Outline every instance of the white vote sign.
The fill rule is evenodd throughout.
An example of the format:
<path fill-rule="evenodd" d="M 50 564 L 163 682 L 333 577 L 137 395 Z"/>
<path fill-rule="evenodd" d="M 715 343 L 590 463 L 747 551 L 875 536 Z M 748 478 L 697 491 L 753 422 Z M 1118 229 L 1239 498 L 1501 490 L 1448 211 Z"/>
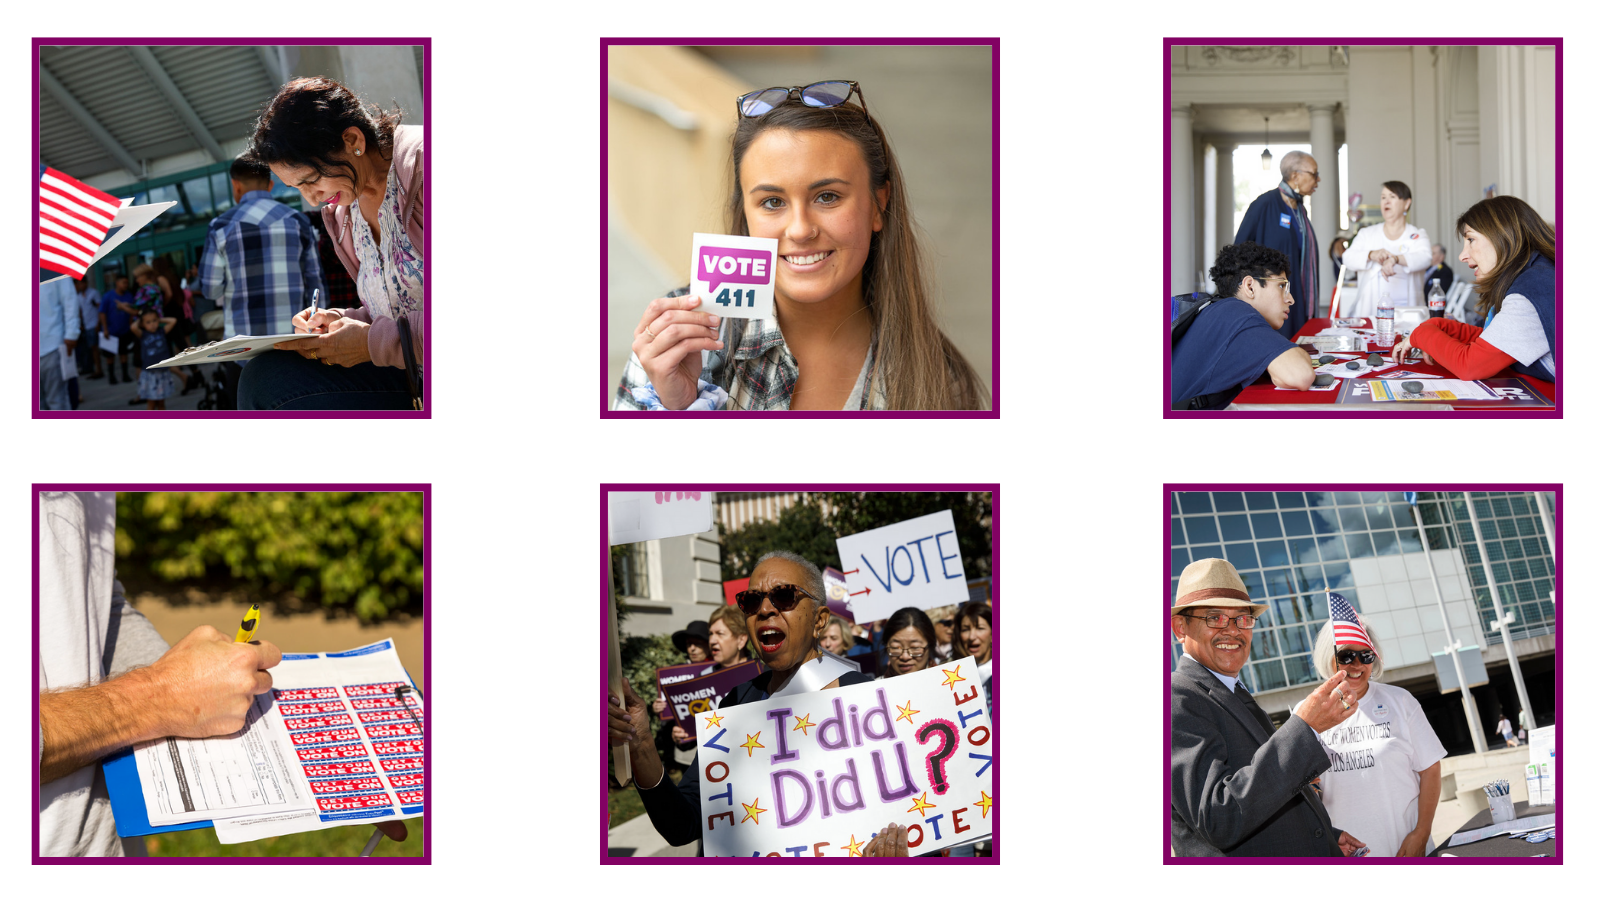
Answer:
<path fill-rule="evenodd" d="M 874 834 L 888 822 L 907 827 L 908 852 L 913 856 L 978 839 L 993 833 L 995 797 L 992 764 L 996 732 L 973 657 L 889 679 L 720 708 L 697 715 L 698 769 L 703 836 L 706 856 L 859 857 Z"/>
<path fill-rule="evenodd" d="M 728 235 L 695 233 L 693 237 L 693 255 L 691 265 L 691 293 L 703 297 L 704 301 L 696 310 L 730 318 L 767 318 L 772 314 L 776 266 L 780 264 L 777 252 L 779 242 L 775 239 Z"/>
<path fill-rule="evenodd" d="M 968 598 L 966 579 L 951 512 L 946 510 L 836 540 L 847 589 L 849 606 L 857 623 L 888 618 L 894 611 L 908 606 L 926 609 L 965 602 Z"/>

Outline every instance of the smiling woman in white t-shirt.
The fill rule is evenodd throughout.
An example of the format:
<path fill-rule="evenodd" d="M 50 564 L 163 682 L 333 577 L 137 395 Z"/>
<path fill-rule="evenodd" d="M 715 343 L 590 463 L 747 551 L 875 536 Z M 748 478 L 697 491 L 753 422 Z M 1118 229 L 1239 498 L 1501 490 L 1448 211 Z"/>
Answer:
<path fill-rule="evenodd" d="M 1335 827 L 1362 836 L 1373 856 L 1425 856 L 1432 850 L 1431 831 L 1441 787 L 1441 760 L 1446 753 L 1417 701 L 1406 689 L 1373 681 L 1383 672 L 1382 651 L 1364 616 L 1355 615 L 1370 644 L 1335 642 L 1331 622 L 1323 624 L 1311 655 L 1320 678 L 1329 679 L 1338 670 L 1345 671 L 1344 698 L 1358 709 L 1349 719 L 1319 735 L 1332 765 L 1321 777 L 1324 804 Z"/>

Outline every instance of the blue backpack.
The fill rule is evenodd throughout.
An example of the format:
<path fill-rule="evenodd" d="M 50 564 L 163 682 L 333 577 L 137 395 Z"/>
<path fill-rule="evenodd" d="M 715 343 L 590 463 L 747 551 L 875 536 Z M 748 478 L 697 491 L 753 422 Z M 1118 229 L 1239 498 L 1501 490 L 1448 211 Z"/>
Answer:
<path fill-rule="evenodd" d="M 1170 346 L 1174 349 L 1198 316 L 1219 298 L 1204 292 L 1195 292 L 1189 294 L 1172 296 L 1169 301 L 1170 333 Z M 1229 396 L 1237 392 L 1230 390 L 1195 397 L 1185 401 L 1172 402 L 1171 408 L 1175 410 L 1202 410 L 1224 408 Z"/>
<path fill-rule="evenodd" d="M 1191 326 L 1195 318 L 1217 298 L 1205 292 L 1194 292 L 1189 294 L 1172 296 L 1169 301 L 1170 345 L 1175 348 L 1177 344 Z"/>

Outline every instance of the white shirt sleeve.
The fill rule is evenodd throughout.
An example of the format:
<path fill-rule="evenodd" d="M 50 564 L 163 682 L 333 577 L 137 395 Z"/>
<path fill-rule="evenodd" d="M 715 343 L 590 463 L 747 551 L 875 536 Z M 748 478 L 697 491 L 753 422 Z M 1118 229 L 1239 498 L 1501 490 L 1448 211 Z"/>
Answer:
<path fill-rule="evenodd" d="M 1359 230 L 1343 256 L 1343 264 L 1352 271 L 1362 271 L 1374 265 L 1368 258 L 1370 252 L 1380 248 L 1372 241 L 1370 233 L 1374 225 Z"/>
<path fill-rule="evenodd" d="M 1527 298 L 1519 294 L 1510 294 L 1504 300 L 1500 310 L 1481 335 L 1482 339 L 1509 355 L 1525 366 L 1530 366 L 1548 354 L 1551 350 L 1537 312 Z"/>

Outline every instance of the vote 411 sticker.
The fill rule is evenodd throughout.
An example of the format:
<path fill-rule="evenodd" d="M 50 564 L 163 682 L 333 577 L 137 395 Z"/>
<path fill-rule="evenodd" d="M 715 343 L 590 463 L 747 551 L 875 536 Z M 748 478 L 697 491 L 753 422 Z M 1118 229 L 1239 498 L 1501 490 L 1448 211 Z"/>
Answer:
<path fill-rule="evenodd" d="M 691 292 L 706 299 L 696 310 L 733 318 L 765 318 L 772 314 L 775 272 L 778 244 L 776 239 L 714 234 L 694 233 Z"/>

